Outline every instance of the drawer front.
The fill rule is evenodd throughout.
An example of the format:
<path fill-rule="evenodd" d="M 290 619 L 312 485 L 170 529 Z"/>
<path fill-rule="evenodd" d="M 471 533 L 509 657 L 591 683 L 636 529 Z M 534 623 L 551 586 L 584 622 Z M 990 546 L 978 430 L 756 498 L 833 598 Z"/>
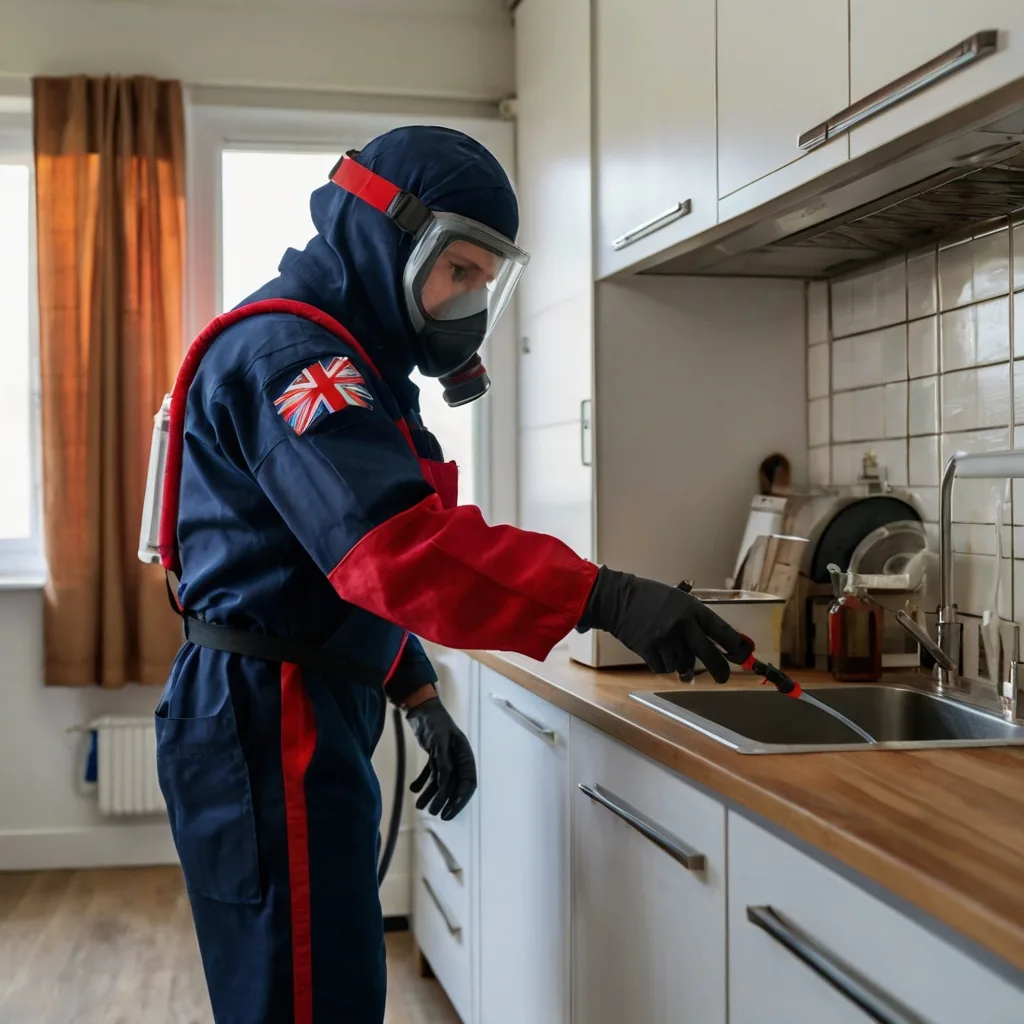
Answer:
<path fill-rule="evenodd" d="M 459 919 L 451 906 L 447 904 L 428 878 L 417 869 L 414 882 L 413 901 L 413 929 L 418 946 L 428 961 L 436 977 L 463 1021 L 470 1020 L 471 997 L 470 974 L 470 941 L 467 918 Z"/>
<path fill-rule="evenodd" d="M 428 828 L 440 839 L 458 868 L 465 872 L 468 868 L 470 858 L 471 838 L 479 797 L 477 792 L 466 807 L 452 820 L 444 821 L 438 816 L 431 815 L 425 810 L 416 812 L 417 823 L 416 827 L 418 831 Z M 412 801 L 416 799 L 415 794 L 408 794 Z"/>
<path fill-rule="evenodd" d="M 574 719 L 572 723 L 573 935 L 573 1024 L 623 1024 L 626 1020 L 646 1024 L 726 1024 L 726 963 L 725 810 L 721 805 L 637 753 Z"/>
<path fill-rule="evenodd" d="M 598 786 L 635 808 L 705 856 L 707 877 L 723 884 L 725 875 L 725 807 L 717 801 L 693 787 L 677 775 L 578 719 L 572 719 L 572 800 L 577 801 L 582 794 L 577 792 L 579 785 Z"/>
<path fill-rule="evenodd" d="M 466 869 L 453 855 L 450 848 L 432 822 L 420 822 L 417 827 L 416 842 L 416 876 L 425 878 L 445 909 L 450 911 L 455 925 L 466 925 L 469 920 L 468 882 Z"/>
<path fill-rule="evenodd" d="M 730 1017 L 737 1024 L 791 1024 L 813 1019 L 849 1022 L 871 1019 L 851 995 L 861 980 L 869 982 L 886 1014 L 895 1022 L 1015 1024 L 1024 1020 L 1024 992 L 858 886 L 736 813 L 728 813 L 729 894 Z M 830 982 L 801 959 L 801 950 L 825 965 L 826 974 L 836 979 L 836 963 L 853 973 Z"/>

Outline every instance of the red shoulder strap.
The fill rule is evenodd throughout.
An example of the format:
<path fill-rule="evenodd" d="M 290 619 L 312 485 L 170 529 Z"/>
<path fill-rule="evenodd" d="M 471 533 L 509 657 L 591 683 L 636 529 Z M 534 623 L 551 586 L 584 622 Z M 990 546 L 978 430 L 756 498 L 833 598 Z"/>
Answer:
<path fill-rule="evenodd" d="M 266 299 L 239 307 L 218 316 L 207 325 L 191 345 L 178 371 L 171 394 L 168 442 L 162 496 L 158 542 L 162 566 L 178 575 L 181 569 L 177 544 L 177 526 L 183 453 L 183 433 L 187 394 L 203 357 L 215 339 L 225 330 L 240 321 L 252 316 L 271 313 L 284 313 L 301 317 L 327 330 L 353 348 L 378 379 L 380 374 L 366 352 L 347 329 L 323 311 L 309 304 L 289 299 Z"/>

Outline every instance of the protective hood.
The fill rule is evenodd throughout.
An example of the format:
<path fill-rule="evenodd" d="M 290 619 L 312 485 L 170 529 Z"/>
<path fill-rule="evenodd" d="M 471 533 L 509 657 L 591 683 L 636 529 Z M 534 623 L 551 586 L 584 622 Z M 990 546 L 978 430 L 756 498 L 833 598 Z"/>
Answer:
<path fill-rule="evenodd" d="M 311 194 L 310 209 L 318 233 L 302 251 L 288 250 L 279 269 L 284 278 L 297 278 L 316 294 L 308 298 L 349 328 L 376 361 L 391 384 L 398 375 L 407 379 L 415 365 L 415 330 L 406 311 L 402 275 L 413 245 L 411 237 L 362 200 L 329 182 Z M 462 133 L 439 127 L 416 126 L 396 129 L 372 141 L 360 151 L 358 162 L 406 191 L 413 192 L 431 210 L 458 214 L 476 220 L 512 240 L 518 232 L 518 204 L 510 183 L 499 163 L 483 146 Z"/>

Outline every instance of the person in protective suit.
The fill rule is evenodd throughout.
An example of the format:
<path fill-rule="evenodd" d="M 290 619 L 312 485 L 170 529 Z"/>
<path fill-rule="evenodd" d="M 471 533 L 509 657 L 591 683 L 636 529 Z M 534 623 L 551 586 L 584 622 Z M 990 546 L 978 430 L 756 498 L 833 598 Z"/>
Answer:
<path fill-rule="evenodd" d="M 514 651 L 542 660 L 572 629 L 607 629 L 657 672 L 691 671 L 698 657 L 719 682 L 745 654 L 743 638 L 700 602 L 681 590 L 591 564 L 553 537 L 486 523 L 477 507 L 456 505 L 456 472 L 420 419 L 412 370 L 440 379 L 450 405 L 482 395 L 489 383 L 477 353 L 529 259 L 515 244 L 519 209 L 511 185 L 494 156 L 464 134 L 439 128 L 409 127 L 388 133 L 341 160 L 310 202 L 316 234 L 302 251 L 288 250 L 273 281 L 207 327 L 186 356 L 172 394 L 160 537 L 160 559 L 180 580 L 176 595 L 187 635 L 156 711 L 158 772 L 189 897 L 215 1020 L 220 1024 L 380 1024 L 384 1017 L 386 979 L 384 933 L 376 878 L 381 799 L 370 757 L 382 732 L 387 700 L 403 708 L 429 763 L 415 784 L 419 806 L 448 819 L 465 807 L 477 784 L 470 745 L 435 694 L 435 675 L 417 636 L 451 648 Z"/>

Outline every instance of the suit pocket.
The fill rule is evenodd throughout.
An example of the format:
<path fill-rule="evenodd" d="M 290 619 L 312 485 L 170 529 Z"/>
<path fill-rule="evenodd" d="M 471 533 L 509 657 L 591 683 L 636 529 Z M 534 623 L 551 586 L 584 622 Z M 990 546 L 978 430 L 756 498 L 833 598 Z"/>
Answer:
<path fill-rule="evenodd" d="M 248 768 L 238 736 L 230 695 L 225 694 L 225 700 L 215 715 L 199 718 L 169 718 L 164 700 L 157 709 L 156 719 L 158 779 L 168 808 L 169 820 L 188 893 L 227 903 L 257 904 L 262 897 L 255 823 Z"/>

